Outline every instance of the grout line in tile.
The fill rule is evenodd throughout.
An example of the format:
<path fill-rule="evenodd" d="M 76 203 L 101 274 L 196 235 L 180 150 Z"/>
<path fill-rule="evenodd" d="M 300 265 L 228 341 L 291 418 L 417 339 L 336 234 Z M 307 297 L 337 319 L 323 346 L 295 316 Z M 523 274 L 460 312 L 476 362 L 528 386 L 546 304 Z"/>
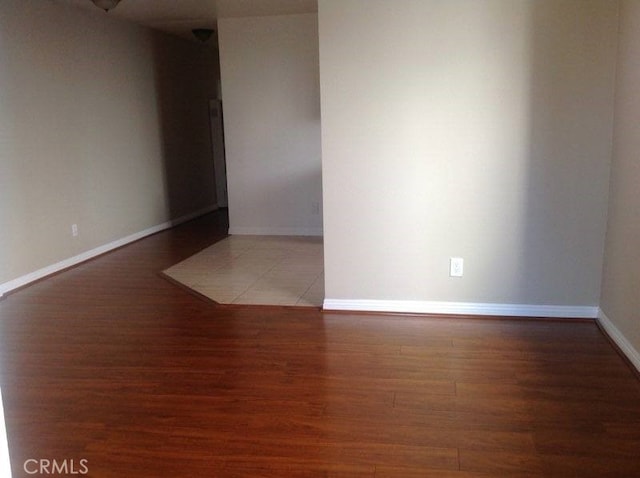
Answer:
<path fill-rule="evenodd" d="M 234 298 L 232 302 L 234 302 L 240 297 L 244 294 L 245 294 L 257 283 L 270 271 L 274 268 L 281 262 L 285 259 L 280 259 L 276 261 L 276 262 L 271 268 L 265 271 L 260 275 L 261 274 L 258 274 L 254 281 L 241 293 L 236 297 Z"/>
<path fill-rule="evenodd" d="M 296 303 L 296 305 L 301 301 L 313 286 L 315 283 L 323 273 L 325 269 L 321 269 L 323 270 L 318 274 L 305 291 L 298 299 Z"/>

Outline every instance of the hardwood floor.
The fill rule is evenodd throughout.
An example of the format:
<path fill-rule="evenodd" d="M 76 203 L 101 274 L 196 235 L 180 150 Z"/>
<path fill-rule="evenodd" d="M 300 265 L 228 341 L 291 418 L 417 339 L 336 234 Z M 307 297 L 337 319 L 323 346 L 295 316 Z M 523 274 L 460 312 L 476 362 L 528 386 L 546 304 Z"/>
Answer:
<path fill-rule="evenodd" d="M 159 277 L 159 272 L 223 237 L 224 217 L 214 214 L 141 241 L 12 294 L 0 303 L 0 373 L 14 477 L 31 476 L 22 469 L 26 459 L 88 460 L 89 477 L 301 477 L 330 476 L 361 477 L 627 477 L 640 476 L 640 382 L 592 322 L 578 322 L 328 314 L 311 309 L 216 307 Z"/>

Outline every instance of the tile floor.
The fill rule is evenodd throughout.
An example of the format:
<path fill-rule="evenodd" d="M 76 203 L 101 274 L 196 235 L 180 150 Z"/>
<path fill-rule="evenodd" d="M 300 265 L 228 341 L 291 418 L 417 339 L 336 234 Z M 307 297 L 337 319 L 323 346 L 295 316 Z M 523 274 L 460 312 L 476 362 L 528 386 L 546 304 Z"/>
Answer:
<path fill-rule="evenodd" d="M 246 236 L 230 236 L 164 271 L 164 274 L 219 303 L 227 304 L 280 305 L 321 307 L 324 297 L 323 248 L 322 237 Z"/>

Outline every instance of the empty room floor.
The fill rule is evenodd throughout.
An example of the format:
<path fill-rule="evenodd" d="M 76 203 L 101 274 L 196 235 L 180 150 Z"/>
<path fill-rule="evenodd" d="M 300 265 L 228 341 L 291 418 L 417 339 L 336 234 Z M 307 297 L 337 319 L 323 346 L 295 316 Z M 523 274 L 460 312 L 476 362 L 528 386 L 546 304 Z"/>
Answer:
<path fill-rule="evenodd" d="M 88 476 L 105 477 L 376 477 L 640 477 L 640 381 L 592 320 L 581 321 L 399 316 L 325 313 L 315 308 L 222 307 L 179 288 L 158 274 L 224 237 L 225 224 L 221 215 L 214 214 L 150 237 L 10 294 L 0 301 L 0 376 L 14 477 L 26 476 L 22 467 L 26 459 L 87 460 Z"/>
<path fill-rule="evenodd" d="M 324 297 L 323 250 L 322 237 L 248 236 L 230 236 L 218 242 L 164 271 L 165 275 L 175 281 L 220 304 L 303 306 L 321 307 Z"/>

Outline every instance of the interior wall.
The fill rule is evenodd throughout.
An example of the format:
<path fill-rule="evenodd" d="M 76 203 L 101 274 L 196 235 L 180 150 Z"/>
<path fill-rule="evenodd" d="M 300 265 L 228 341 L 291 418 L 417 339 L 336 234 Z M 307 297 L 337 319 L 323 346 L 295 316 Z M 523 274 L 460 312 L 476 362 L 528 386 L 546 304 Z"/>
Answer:
<path fill-rule="evenodd" d="M 619 47 L 615 107 L 614 140 L 609 199 L 609 209 L 601 303 L 601 309 L 635 351 L 626 351 L 635 356 L 637 367 L 640 363 L 640 258 L 638 247 L 640 240 L 640 163 L 638 159 L 640 150 L 640 93 L 637 88 L 640 83 L 640 2 L 633 0 L 622 0 L 621 5 Z"/>
<path fill-rule="evenodd" d="M 298 15 L 240 18 L 222 18 L 218 20 L 228 189 L 230 234 L 272 234 L 317 235 L 322 233 L 322 197 L 317 14 L 303 14 Z"/>
<path fill-rule="evenodd" d="M 0 219 L 0 284 L 174 218 L 215 204 L 208 122 L 207 98 L 216 98 L 215 71 L 215 62 L 198 45 L 109 18 L 101 11 L 86 11 L 42 0 L 5 0 L 0 17 Z M 79 237 L 72 237 L 71 224 L 78 224 Z"/>
<path fill-rule="evenodd" d="M 319 20 L 322 121 L 326 299 L 334 300 L 444 301 L 469 303 L 598 306 L 606 217 L 616 47 L 617 3 L 606 0 L 476 0 L 471 8 L 467 0 L 319 0 Z M 449 257 L 464 257 L 464 277 L 449 278 Z"/>

